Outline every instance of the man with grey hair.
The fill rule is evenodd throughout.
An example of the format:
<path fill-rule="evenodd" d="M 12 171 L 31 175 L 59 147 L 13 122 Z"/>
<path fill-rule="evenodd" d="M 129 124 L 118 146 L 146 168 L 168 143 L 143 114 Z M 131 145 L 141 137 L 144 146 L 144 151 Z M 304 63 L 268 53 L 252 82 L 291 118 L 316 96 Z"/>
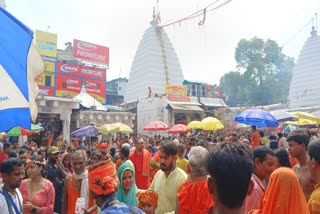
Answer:
<path fill-rule="evenodd" d="M 207 178 L 206 159 L 208 154 L 208 150 L 201 146 L 192 147 L 189 153 L 189 159 L 188 170 L 190 173 L 186 182 L 181 185 L 178 191 L 177 200 L 176 213 L 180 213 L 181 210 L 184 213 L 212 213 L 213 207 L 214 207 L 214 203 L 210 194 L 208 190 L 207 182 Z M 198 199 L 195 201 L 194 199 Z"/>
<path fill-rule="evenodd" d="M 85 169 L 86 165 L 86 155 L 85 151 L 81 150 L 76 150 L 72 155 L 72 164 L 74 172 L 71 176 L 66 177 L 64 185 L 64 190 L 62 208 L 62 214 L 74 213 L 76 205 L 77 198 L 84 198 L 85 202 L 85 208 L 87 213 L 97 209 L 97 207 L 94 202 L 93 198 L 89 190 L 88 175 L 88 171 Z"/>

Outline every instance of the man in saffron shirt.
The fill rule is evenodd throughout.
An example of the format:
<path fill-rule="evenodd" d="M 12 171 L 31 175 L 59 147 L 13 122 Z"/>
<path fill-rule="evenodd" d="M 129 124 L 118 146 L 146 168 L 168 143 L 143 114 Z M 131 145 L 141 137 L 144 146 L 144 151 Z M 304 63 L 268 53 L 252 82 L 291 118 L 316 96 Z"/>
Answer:
<path fill-rule="evenodd" d="M 257 146 L 261 145 L 260 144 L 260 134 L 257 132 L 256 127 L 254 124 L 252 127 L 251 125 L 252 130 L 251 139 L 251 144 L 254 150 Z"/>
<path fill-rule="evenodd" d="M 130 154 L 129 159 L 133 162 L 135 169 L 135 174 L 136 184 L 139 190 L 140 189 L 148 189 L 150 185 L 150 163 L 151 155 L 149 151 L 145 149 L 144 150 L 145 141 L 142 139 L 140 139 L 136 142 L 135 147 L 136 147 L 135 151 Z"/>

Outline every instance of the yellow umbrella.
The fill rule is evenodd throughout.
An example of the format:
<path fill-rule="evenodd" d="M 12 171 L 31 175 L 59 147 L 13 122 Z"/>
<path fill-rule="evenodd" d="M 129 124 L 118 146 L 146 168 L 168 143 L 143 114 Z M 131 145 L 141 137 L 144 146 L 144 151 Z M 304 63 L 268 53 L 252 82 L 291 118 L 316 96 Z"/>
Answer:
<path fill-rule="evenodd" d="M 202 129 L 202 125 L 201 121 L 192 121 L 188 123 L 187 127 L 190 129 Z"/>
<path fill-rule="evenodd" d="M 215 130 L 213 131 L 217 130 L 225 128 L 224 127 L 224 126 L 221 122 L 221 121 L 213 117 L 206 117 L 208 118 L 204 118 L 201 122 L 203 126 L 201 127 L 205 130 Z"/>
<path fill-rule="evenodd" d="M 104 135 L 116 132 L 118 131 L 119 127 L 113 124 L 104 124 L 103 126 L 99 127 L 97 127 L 99 131 L 99 133 L 102 133 L 100 134 Z"/>
<path fill-rule="evenodd" d="M 291 114 L 292 114 L 299 118 L 299 120 L 301 119 L 305 119 L 310 121 L 304 121 L 307 122 L 314 121 L 313 125 L 314 124 L 315 125 L 319 125 L 320 123 L 320 118 L 317 117 L 311 114 L 304 112 L 291 112 Z M 305 124 L 308 125 L 310 124 Z"/>
<path fill-rule="evenodd" d="M 118 127 L 118 128 L 117 132 L 129 134 L 129 133 L 133 133 L 134 132 L 133 129 L 131 129 L 128 125 L 121 123 L 114 123 L 112 124 Z"/>
<path fill-rule="evenodd" d="M 284 124 L 293 125 L 301 126 L 312 125 L 317 125 L 317 122 L 313 120 L 300 118 L 299 117 L 298 121 L 290 121 L 284 122 Z"/>

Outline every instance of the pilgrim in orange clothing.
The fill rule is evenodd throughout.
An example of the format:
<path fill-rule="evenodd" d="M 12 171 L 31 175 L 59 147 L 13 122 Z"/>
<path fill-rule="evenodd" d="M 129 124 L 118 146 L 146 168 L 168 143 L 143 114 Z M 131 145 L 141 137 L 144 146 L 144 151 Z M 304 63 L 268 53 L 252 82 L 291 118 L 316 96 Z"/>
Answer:
<path fill-rule="evenodd" d="M 73 153 L 72 158 L 72 163 L 74 171 L 71 176 L 66 177 L 64 184 L 64 188 L 62 208 L 62 214 L 74 213 L 76 206 L 76 202 L 78 198 L 84 198 L 85 202 L 85 208 L 88 212 L 93 211 L 89 213 L 97 213 L 97 207 L 94 202 L 92 195 L 90 193 L 89 189 L 88 176 L 88 172 L 85 168 L 86 158 L 85 154 L 82 150 L 78 150 Z"/>
<path fill-rule="evenodd" d="M 251 140 L 251 144 L 254 150 L 257 146 L 261 145 L 260 144 L 260 135 L 256 129 L 256 126 L 253 125 L 252 128 Z"/>
<path fill-rule="evenodd" d="M 188 170 L 190 173 L 187 181 L 180 186 L 178 190 L 177 196 L 177 200 L 176 213 L 180 214 L 199 213 L 211 213 L 212 210 L 215 204 L 214 203 L 208 189 L 207 178 L 207 171 L 205 165 L 206 158 L 208 153 L 207 149 L 200 146 L 192 147 L 189 153 L 189 161 Z"/>
<path fill-rule="evenodd" d="M 155 214 L 155 211 L 157 207 L 158 203 L 158 195 L 156 192 L 149 190 L 145 191 L 142 191 L 137 193 L 137 195 L 139 202 L 138 207 L 143 210 L 146 214 Z"/>
<path fill-rule="evenodd" d="M 272 173 L 269 182 L 266 192 L 261 202 L 260 209 L 250 212 L 250 214 L 310 214 L 308 207 L 305 197 L 300 185 L 298 178 L 292 169 L 285 167 L 280 167 Z"/>
<path fill-rule="evenodd" d="M 136 142 L 136 150 L 132 153 L 130 154 L 129 159 L 133 162 L 135 170 L 136 186 L 137 184 L 138 189 L 148 189 L 150 185 L 150 167 L 151 155 L 149 151 L 143 148 L 145 143 L 143 139 L 141 139 Z"/>

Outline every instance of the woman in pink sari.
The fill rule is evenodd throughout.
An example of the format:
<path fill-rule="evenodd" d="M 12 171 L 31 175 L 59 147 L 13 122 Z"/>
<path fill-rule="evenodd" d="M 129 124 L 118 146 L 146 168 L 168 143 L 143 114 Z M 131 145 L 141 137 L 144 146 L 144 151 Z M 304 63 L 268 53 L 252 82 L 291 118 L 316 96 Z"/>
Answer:
<path fill-rule="evenodd" d="M 43 177 L 44 169 L 44 161 L 40 155 L 34 155 L 31 160 L 27 162 L 28 171 L 27 171 L 29 178 L 22 181 L 19 189 L 22 195 L 23 199 L 23 209 L 25 214 L 36 213 L 48 214 L 52 214 L 54 205 L 55 191 L 52 183 L 48 180 Z"/>

